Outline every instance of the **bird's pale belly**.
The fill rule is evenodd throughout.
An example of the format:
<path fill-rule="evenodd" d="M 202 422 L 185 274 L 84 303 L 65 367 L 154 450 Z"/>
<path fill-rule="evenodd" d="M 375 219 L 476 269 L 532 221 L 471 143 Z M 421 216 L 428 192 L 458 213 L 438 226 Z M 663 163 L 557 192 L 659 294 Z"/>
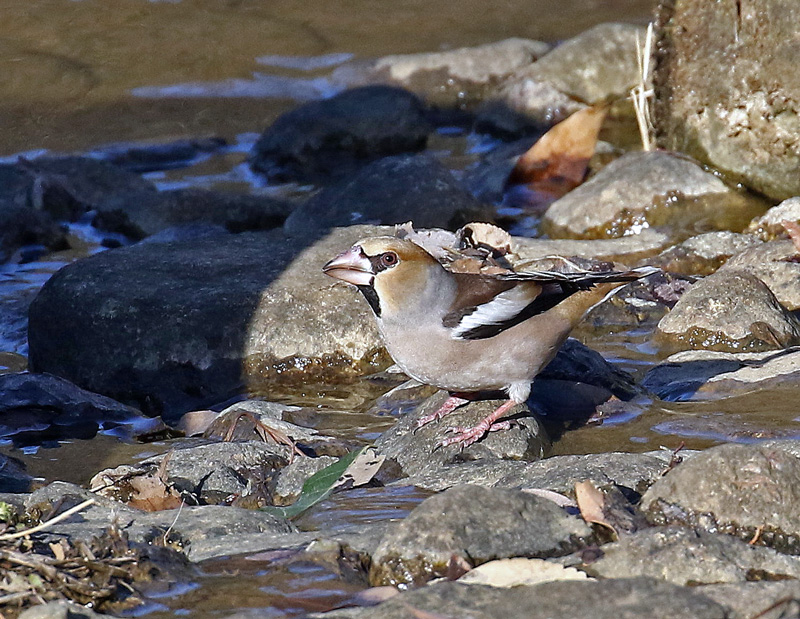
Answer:
<path fill-rule="evenodd" d="M 388 352 L 405 373 L 418 381 L 455 392 L 469 392 L 507 389 L 515 384 L 530 383 L 543 366 L 542 359 L 548 363 L 556 351 L 542 351 L 537 341 L 533 339 L 523 342 L 513 336 L 511 329 L 492 339 L 499 345 L 486 346 L 486 340 L 456 340 L 443 336 L 442 332 L 430 333 L 420 330 L 413 337 L 393 338 L 391 330 L 382 328 Z"/>

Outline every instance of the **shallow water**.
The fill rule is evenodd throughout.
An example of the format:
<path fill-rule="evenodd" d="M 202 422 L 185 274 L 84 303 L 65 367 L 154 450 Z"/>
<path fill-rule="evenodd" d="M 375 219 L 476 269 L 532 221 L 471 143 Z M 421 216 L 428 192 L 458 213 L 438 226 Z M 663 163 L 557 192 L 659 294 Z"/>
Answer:
<path fill-rule="evenodd" d="M 229 145 L 179 168 L 147 174 L 162 189 L 190 186 L 294 196 L 309 190 L 297 186 L 268 187 L 243 162 L 258 133 L 279 114 L 308 97 L 331 93 L 327 73 L 335 63 L 399 53 L 443 50 L 516 36 L 558 41 L 603 21 L 647 22 L 655 0 L 510 0 L 501 4 L 472 0 L 458 3 L 426 0 L 319 2 L 244 0 L 228 3 L 206 0 L 153 1 L 141 0 L 44 0 L 26 3 L 0 0 L 0 121 L 0 159 L 13 160 L 19 153 L 68 152 L 102 154 L 118 143 L 162 143 L 177 139 L 220 135 Z M 646 402 L 618 417 L 566 432 L 553 448 L 555 454 L 673 449 L 682 444 L 696 449 L 727 440 L 749 441 L 772 436 L 796 436 L 800 431 L 796 410 L 798 389 L 788 388 L 711 402 L 691 403 Z M 259 609 L 262 617 L 292 616 L 339 605 L 366 585 L 346 579 L 328 564 L 293 561 L 291 553 L 214 560 L 202 564 L 203 574 L 187 593 L 157 598 L 141 612 L 149 616 L 222 617 L 236 610 Z M 46 279 L 61 266 L 102 249 L 102 237 L 81 223 L 70 226 L 75 250 L 39 256 L 21 254 L 0 268 L 0 372 L 21 370 L 26 362 L 26 307 Z M 368 412 L 369 403 L 390 386 L 367 379 L 350 385 L 305 385 L 260 395 L 304 406 L 293 421 L 351 440 L 369 442 L 393 423 L 395 411 Z M 59 479 L 84 484 L 100 469 L 137 461 L 170 448 L 170 441 L 141 444 L 100 433 L 97 437 L 19 449 L 0 444 L 0 452 L 23 459 L 31 474 L 45 482 Z M 303 530 L 334 529 L 400 518 L 428 495 L 420 490 L 393 487 L 358 489 L 333 495 L 297 520 Z M 638 378 L 662 356 L 650 341 L 651 327 L 598 335 L 592 329 L 579 329 L 578 336 Z M 481 137 L 445 131 L 434 137 L 430 147 L 451 169 L 462 170 L 488 145 Z M 739 221 L 722 223 L 696 210 L 684 223 L 687 231 L 739 225 Z M 602 136 L 621 147 L 636 143 L 629 123 L 622 122 Z M 535 231 L 535 219 L 517 227 L 519 231 Z M 751 214 L 746 205 L 739 219 L 746 221 Z"/>

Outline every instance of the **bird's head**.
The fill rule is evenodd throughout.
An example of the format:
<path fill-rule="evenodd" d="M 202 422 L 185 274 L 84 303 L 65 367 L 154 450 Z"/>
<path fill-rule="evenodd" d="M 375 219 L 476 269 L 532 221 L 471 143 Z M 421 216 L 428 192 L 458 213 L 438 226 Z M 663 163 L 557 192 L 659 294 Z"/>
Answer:
<path fill-rule="evenodd" d="M 324 265 L 323 272 L 332 277 L 357 286 L 361 291 L 378 317 L 399 311 L 413 301 L 422 298 L 428 290 L 432 282 L 444 269 L 432 256 L 419 246 L 410 241 L 386 236 L 363 239 Z"/>

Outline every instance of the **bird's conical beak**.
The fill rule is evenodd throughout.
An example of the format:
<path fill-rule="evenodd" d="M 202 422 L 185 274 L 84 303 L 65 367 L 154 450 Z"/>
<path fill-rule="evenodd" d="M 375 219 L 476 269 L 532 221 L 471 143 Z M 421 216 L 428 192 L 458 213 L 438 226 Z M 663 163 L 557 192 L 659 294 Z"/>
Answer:
<path fill-rule="evenodd" d="M 373 284 L 374 275 L 371 262 L 360 246 L 356 245 L 331 260 L 323 266 L 323 272 L 328 275 L 335 278 L 357 286 L 369 286 Z"/>

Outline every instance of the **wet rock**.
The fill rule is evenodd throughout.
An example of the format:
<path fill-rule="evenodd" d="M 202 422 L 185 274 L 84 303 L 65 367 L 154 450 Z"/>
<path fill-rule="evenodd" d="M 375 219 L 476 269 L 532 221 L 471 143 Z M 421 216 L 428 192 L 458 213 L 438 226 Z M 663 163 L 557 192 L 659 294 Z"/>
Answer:
<path fill-rule="evenodd" d="M 97 206 L 97 213 L 91 223 L 100 230 L 123 234 L 134 240 L 139 240 L 171 227 L 192 224 L 207 224 L 220 226 L 231 232 L 241 232 L 251 230 L 265 230 L 281 226 L 294 207 L 291 203 L 266 196 L 226 193 L 196 188 L 170 190 L 156 193 L 148 192 L 117 193 Z"/>
<path fill-rule="evenodd" d="M 800 609 L 800 605 L 797 600 L 800 599 L 800 582 L 796 580 L 789 580 L 776 582 L 755 582 L 709 585 L 698 588 L 698 592 L 728 609 L 730 619 L 786 619 L 787 615 L 796 614 Z"/>
<path fill-rule="evenodd" d="M 563 92 L 580 101 L 591 103 L 601 102 L 613 97 L 623 97 L 628 95 L 631 88 L 639 82 L 639 72 L 637 61 L 637 46 L 643 45 L 645 36 L 644 28 L 630 24 L 606 23 L 590 28 L 579 35 L 562 43 L 535 63 L 516 73 L 510 80 L 522 78 L 548 82 Z"/>
<path fill-rule="evenodd" d="M 564 581 L 543 583 L 538 585 L 504 588 L 464 584 L 457 582 L 440 582 L 395 596 L 377 607 L 344 609 L 312 615 L 319 619 L 358 619 L 379 616 L 383 619 L 410 619 L 424 613 L 435 616 L 456 617 L 470 617 L 474 619 L 495 619 L 499 617 L 524 617 L 532 619 L 545 619 L 553 617 L 591 617 L 595 619 L 615 619 L 641 617 L 656 619 L 722 619 L 728 617 L 724 607 L 704 596 L 698 588 L 678 586 L 648 578 L 596 581 Z"/>
<path fill-rule="evenodd" d="M 648 261 L 648 264 L 676 273 L 695 275 L 708 275 L 716 271 L 733 256 L 747 249 L 761 244 L 758 238 L 750 234 L 744 234 L 727 231 L 716 231 L 694 236 L 681 243 L 670 248 Z"/>
<path fill-rule="evenodd" d="M 499 79 L 520 68 L 525 67 L 547 52 L 551 46 L 543 42 L 519 38 L 511 38 L 475 47 L 468 47 L 439 52 L 384 56 L 374 61 L 347 64 L 334 70 L 332 76 L 333 81 L 353 85 L 367 83 L 385 83 L 404 88 L 417 94 L 430 104 L 446 107 L 469 106 L 484 98 Z"/>
<path fill-rule="evenodd" d="M 101 149 L 95 152 L 111 163 L 124 169 L 139 173 L 168 169 L 189 165 L 195 158 L 219 150 L 227 145 L 226 140 L 220 137 L 181 139 L 166 143 L 152 144 L 118 145 Z"/>
<path fill-rule="evenodd" d="M 636 58 L 637 37 L 644 42 L 644 31 L 639 27 L 623 24 L 601 24 L 561 44 L 534 63 L 519 69 L 501 81 L 494 99 L 479 111 L 478 126 L 499 128 L 506 133 L 520 132 L 531 126 L 542 128 L 560 121 L 583 107 L 585 103 L 595 103 L 625 96 L 639 80 Z"/>
<path fill-rule="evenodd" d="M 743 269 L 751 273 L 763 281 L 770 289 L 781 304 L 792 312 L 800 308 L 800 287 L 798 283 L 800 279 L 800 255 L 790 240 L 776 240 L 746 249 L 732 257 L 723 267 L 723 269 Z"/>
<path fill-rule="evenodd" d="M 169 418 L 223 399 L 244 381 L 254 384 L 302 376 L 338 376 L 360 372 L 374 361 L 382 346 L 370 309 L 353 287 L 337 284 L 321 272 L 322 264 L 364 236 L 391 233 L 385 229 L 356 226 L 334 231 L 306 250 L 308 239 L 289 237 L 278 231 L 213 237 L 196 241 L 138 245 L 104 252 L 65 267 L 49 280 L 31 305 L 29 331 L 31 368 L 63 376 L 85 388 L 120 399 L 139 402 L 148 412 L 165 413 Z"/>
<path fill-rule="evenodd" d="M 19 619 L 100 619 L 114 616 L 110 615 L 97 613 L 90 609 L 82 605 L 73 602 L 63 601 L 53 601 L 26 609 L 18 615 Z"/>
<path fill-rule="evenodd" d="M 693 0 L 676 0 L 660 4 L 655 46 L 657 53 L 654 71 L 654 118 L 658 142 L 661 147 L 680 150 L 730 175 L 771 198 L 781 199 L 800 194 L 800 178 L 797 174 L 800 158 L 792 137 L 800 132 L 800 118 L 797 113 L 800 83 L 793 63 L 799 49 L 794 34 L 794 25 L 800 18 L 800 6 L 790 0 L 768 0 L 752 5 L 729 0 L 714 4 Z M 728 71 L 711 81 L 708 76 L 720 73 L 720 58 L 737 58 Z"/>
<path fill-rule="evenodd" d="M 730 397 L 754 391 L 796 384 L 800 381 L 800 350 L 786 350 L 751 353 L 729 353 L 714 351 L 685 351 L 674 354 L 647 372 L 641 384 L 663 400 L 672 401 L 701 400 Z"/>
<path fill-rule="evenodd" d="M 679 349 L 705 349 L 729 352 L 747 352 L 782 348 L 800 342 L 800 322 L 784 308 L 780 304 L 768 287 L 757 277 L 744 270 L 731 268 L 721 270 L 695 283 L 678 301 L 671 311 L 658 323 L 657 336 L 666 345 Z"/>
<path fill-rule="evenodd" d="M 49 526 L 41 539 L 45 541 L 67 536 L 70 540 L 81 540 L 88 541 L 108 527 L 116 526 L 134 542 L 152 543 L 159 537 L 161 544 L 165 541 L 181 545 L 188 556 L 192 557 L 191 544 L 196 541 L 199 545 L 207 545 L 212 538 L 224 538 L 233 539 L 237 536 L 250 534 L 281 535 L 296 532 L 295 528 L 287 521 L 261 511 L 225 506 L 183 506 L 179 509 L 145 512 L 127 506 L 115 500 L 101 496 L 64 482 L 54 482 L 28 496 L 26 500 L 26 509 L 33 518 L 38 519 L 44 514 L 51 517 L 59 514 L 89 498 L 96 500 L 94 504 L 58 523 Z"/>
<path fill-rule="evenodd" d="M 24 160 L 17 164 L 31 176 L 33 183 L 43 188 L 45 208 L 51 211 L 55 208 L 63 212 L 64 206 L 46 206 L 52 193 L 53 202 L 72 200 L 79 206 L 72 206 L 73 215 L 93 209 L 111 196 L 120 193 L 156 193 L 155 185 L 140 176 L 108 162 L 93 158 L 72 156 L 70 157 L 43 157 L 32 160 Z"/>
<path fill-rule="evenodd" d="M 592 309 L 582 323 L 597 329 L 607 329 L 615 324 L 630 328 L 631 324 L 653 328 L 657 323 L 677 302 L 680 298 L 691 286 L 694 280 L 667 272 L 662 271 L 623 286 L 607 301 Z M 645 258 L 644 263 L 650 264 L 651 260 Z"/>
<path fill-rule="evenodd" d="M 432 422 L 417 430 L 417 419 L 434 412 L 444 403 L 448 396 L 447 392 L 441 391 L 428 399 L 415 410 L 400 417 L 395 425 L 381 436 L 375 443 L 381 454 L 398 462 L 406 476 L 439 470 L 456 460 L 469 459 L 494 459 L 531 460 L 541 458 L 550 445 L 539 420 L 523 405 L 516 406 L 506 418 L 513 420 L 512 427 L 507 430 L 491 432 L 482 439 L 463 450 L 457 445 L 435 449 L 438 442 L 448 437 L 447 428 L 451 426 L 471 427 L 493 412 L 504 401 L 498 400 L 480 401 L 467 404 L 442 420 Z"/>
<path fill-rule="evenodd" d="M 23 493 L 29 490 L 34 478 L 27 473 L 25 465 L 22 461 L 7 455 L 0 454 L 0 493 Z M 1 497 L 0 501 L 4 501 Z"/>
<path fill-rule="evenodd" d="M 775 580 L 800 577 L 800 559 L 782 554 L 772 549 L 750 545 L 746 542 L 731 536 L 716 534 L 705 531 L 674 527 L 659 527 L 641 530 L 616 542 L 602 546 L 602 557 L 582 567 L 591 575 L 602 578 L 630 578 L 641 576 L 657 578 L 678 585 L 696 585 L 706 583 L 741 582 L 755 579 Z"/>
<path fill-rule="evenodd" d="M 537 139 L 530 137 L 516 140 L 507 144 L 501 144 L 487 153 L 475 164 L 465 169 L 462 178 L 463 185 L 478 199 L 484 202 L 497 204 L 502 202 L 505 193 L 507 181 L 519 157 L 530 149 Z"/>
<path fill-rule="evenodd" d="M 301 493 L 305 482 L 314 474 L 337 461 L 337 459 L 328 455 L 315 458 L 301 457 L 284 467 L 279 473 L 272 497 L 275 505 L 287 505 L 293 503 Z"/>
<path fill-rule="evenodd" d="M 641 507 L 650 521 L 659 524 L 679 524 L 732 535 L 755 544 L 770 546 L 782 552 L 800 554 L 800 478 L 800 460 L 783 449 L 753 445 L 726 444 L 714 447 L 698 454 L 676 467 L 652 485 L 642 498 Z"/>
<path fill-rule="evenodd" d="M 669 198 L 677 196 L 688 198 L 717 194 L 722 197 L 733 194 L 720 179 L 701 169 L 693 160 L 662 151 L 632 152 L 612 162 L 583 184 L 550 205 L 542 220 L 543 229 L 552 237 L 584 238 L 610 238 L 628 235 L 648 227 L 648 211 L 667 204 Z"/>
<path fill-rule="evenodd" d="M 487 220 L 488 211 L 455 179 L 451 172 L 430 155 L 399 155 L 383 158 L 368 164 L 354 175 L 338 184 L 324 189 L 294 211 L 286 221 L 285 229 L 291 234 L 300 234 L 307 230 L 322 229 L 355 224 L 394 224 L 413 221 L 416 228 L 440 227 L 454 229 L 474 220 Z"/>
<path fill-rule="evenodd" d="M 499 86 L 494 98 L 487 100 L 476 109 L 474 127 L 477 132 L 495 135 L 505 139 L 513 139 L 528 135 L 544 133 L 547 129 L 578 111 L 585 108 L 585 104 L 576 101 L 548 82 L 522 77 L 512 76 Z"/>
<path fill-rule="evenodd" d="M 774 240 L 785 235 L 785 230 L 781 223 L 786 220 L 793 222 L 800 222 L 800 197 L 792 197 L 771 208 L 763 215 L 752 220 L 745 232 L 755 235 L 761 239 L 767 241 Z"/>
<path fill-rule="evenodd" d="M 19 248 L 28 245 L 36 245 L 43 246 L 52 252 L 69 248 L 66 231 L 50 214 L 27 205 L 22 205 L 0 198 L 0 263 L 8 261 Z M 0 182 L 2 179 L 2 171 L 0 171 Z"/>
<path fill-rule="evenodd" d="M 513 237 L 515 251 L 522 260 L 538 259 L 553 255 L 570 256 L 576 255 L 586 258 L 617 261 L 627 264 L 632 264 L 656 254 L 668 244 L 668 236 L 651 229 L 644 229 L 639 234 L 610 239 L 584 240 L 560 239 L 545 239 L 517 237 Z"/>
<path fill-rule="evenodd" d="M 125 465 L 99 472 L 92 480 L 91 485 L 104 495 L 127 502 L 133 493 L 130 483 L 131 478 L 144 475 L 158 475 L 165 484 L 179 492 L 181 497 L 191 504 L 217 504 L 235 498 L 256 495 L 263 499 L 266 495 L 266 486 L 279 470 L 288 464 L 291 453 L 289 447 L 253 441 L 245 442 L 226 442 L 199 444 L 197 440 L 187 440 L 165 454 L 145 459 L 133 466 Z"/>
<path fill-rule="evenodd" d="M 561 456 L 552 456 L 539 461 L 526 463 L 494 460 L 478 460 L 459 463 L 436 470 L 414 475 L 402 482 L 426 489 L 440 491 L 461 484 L 466 484 L 527 490 L 538 489 L 573 495 L 575 483 L 590 480 L 599 488 L 617 487 L 634 500 L 669 469 L 671 457 L 671 452 L 653 452 L 642 454 L 611 452 L 613 453 Z"/>
<path fill-rule="evenodd" d="M 374 585 L 388 584 L 401 585 L 420 584 L 447 573 L 449 563 L 459 560 L 475 566 L 493 559 L 517 556 L 558 556 L 583 545 L 592 537 L 591 531 L 583 521 L 569 515 L 550 501 L 518 491 L 463 485 L 430 497 L 413 510 L 405 519 L 392 525 L 373 556 L 369 581 Z"/>
<path fill-rule="evenodd" d="M 310 102 L 280 116 L 262 135 L 254 147 L 251 156 L 251 166 L 273 182 L 329 182 L 332 178 L 341 177 L 374 159 L 393 154 L 419 151 L 425 147 L 431 127 L 426 119 L 424 107 L 415 95 L 398 88 L 383 86 L 368 86 L 349 90 L 327 100 Z"/>
<path fill-rule="evenodd" d="M 15 441 L 21 442 L 70 437 L 90 438 L 101 428 L 109 429 L 121 425 L 133 425 L 144 418 L 139 411 L 109 398 L 80 388 L 66 380 L 50 374 L 22 373 L 0 374 L 0 392 L 3 396 L 0 400 L 0 437 L 14 437 Z"/>

